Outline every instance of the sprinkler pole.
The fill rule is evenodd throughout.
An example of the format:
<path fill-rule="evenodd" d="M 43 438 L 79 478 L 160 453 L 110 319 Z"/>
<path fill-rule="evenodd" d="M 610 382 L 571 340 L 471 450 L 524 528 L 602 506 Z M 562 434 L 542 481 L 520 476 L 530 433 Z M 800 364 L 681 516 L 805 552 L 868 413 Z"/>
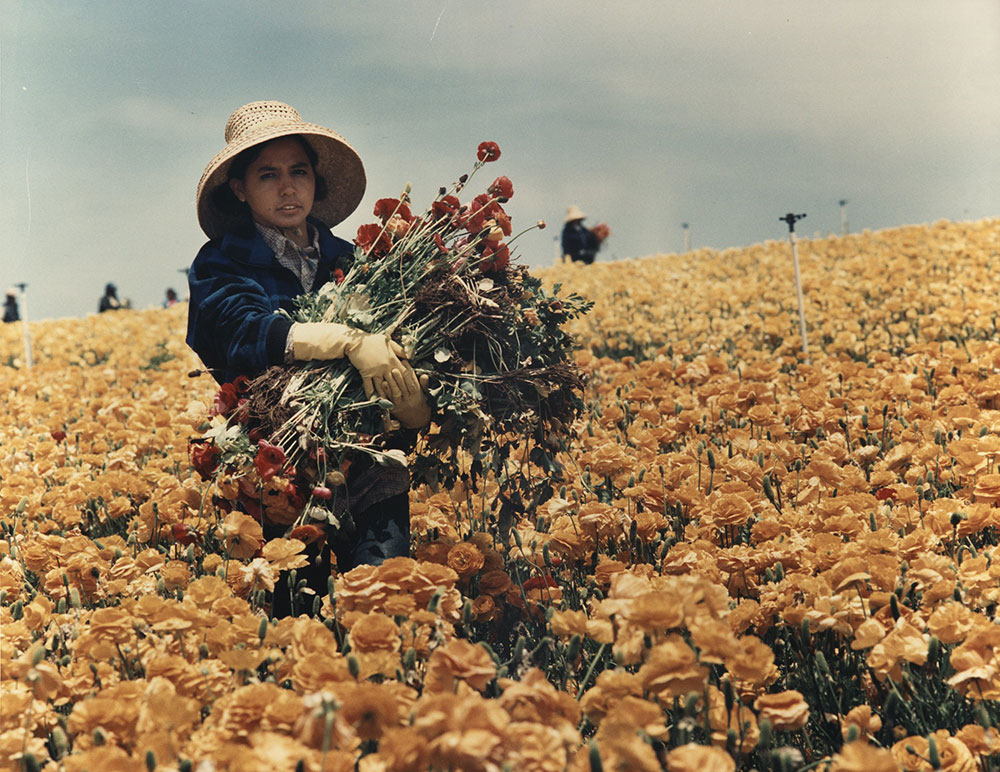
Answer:
<path fill-rule="evenodd" d="M 841 218 L 841 225 L 842 235 L 848 235 L 848 224 L 846 210 L 846 204 L 848 203 L 846 199 L 840 199 L 839 201 Z"/>
<path fill-rule="evenodd" d="M 810 363 L 804 307 L 804 300 L 800 273 L 800 269 L 795 232 L 795 222 L 806 217 L 806 214 L 797 214 L 789 213 L 778 219 L 787 223 L 789 228 L 789 237 L 792 249 L 795 281 L 797 294 L 802 348 L 806 363 Z"/>
<path fill-rule="evenodd" d="M 691 248 L 691 242 L 689 224 L 686 222 L 682 223 L 682 228 L 684 232 L 684 253 L 690 252 Z"/>
<path fill-rule="evenodd" d="M 26 290 L 27 284 L 22 282 L 15 285 L 18 289 L 20 293 L 20 313 L 21 317 L 24 341 L 25 359 L 26 367 L 30 369 L 33 365 L 32 351 L 30 333 L 28 325 L 28 318 L 26 300 Z"/>

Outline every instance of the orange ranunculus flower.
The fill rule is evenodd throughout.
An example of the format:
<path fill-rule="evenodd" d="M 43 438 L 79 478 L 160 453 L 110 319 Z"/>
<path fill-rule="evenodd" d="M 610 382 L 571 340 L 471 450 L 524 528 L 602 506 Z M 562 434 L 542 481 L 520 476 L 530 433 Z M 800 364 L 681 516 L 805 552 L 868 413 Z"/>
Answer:
<path fill-rule="evenodd" d="M 161 570 L 160 574 L 167 588 L 173 590 L 186 588 L 190 580 L 190 566 L 186 561 L 178 560 L 169 561 Z"/>
<path fill-rule="evenodd" d="M 398 626 L 391 618 L 381 613 L 373 612 L 363 616 L 351 626 L 349 637 L 352 650 L 361 653 L 380 651 L 394 652 L 398 650 L 400 643 L 400 634 Z"/>
<path fill-rule="evenodd" d="M 580 707 L 574 698 L 564 691 L 558 690 L 548 681 L 543 671 L 537 668 L 530 668 L 519 680 L 509 679 L 500 679 L 499 683 L 503 691 L 498 701 L 514 721 L 537 723 L 547 726 L 558 726 L 564 732 L 574 733 L 580 719 Z"/>
<path fill-rule="evenodd" d="M 202 608 L 209 608 L 216 600 L 226 597 L 230 597 L 231 593 L 228 586 L 222 578 L 213 574 L 207 574 L 192 581 L 185 591 L 185 597 L 195 603 Z"/>
<path fill-rule="evenodd" d="M 701 617 L 691 621 L 688 626 L 692 637 L 692 641 L 699 652 L 699 660 L 704 663 L 721 664 L 729 657 L 734 656 L 740 651 L 740 644 L 727 621 Z"/>
<path fill-rule="evenodd" d="M 241 512 L 231 512 L 224 520 L 222 526 L 222 534 L 226 548 L 231 557 L 241 560 L 252 557 L 263 544 L 263 530 L 259 522 Z"/>
<path fill-rule="evenodd" d="M 690 743 L 671 749 L 667 755 L 667 772 L 735 772 L 735 761 L 723 750 L 716 747 Z"/>
<path fill-rule="evenodd" d="M 712 520 L 717 527 L 728 526 L 743 526 L 753 513 L 751 506 L 744 497 L 736 494 L 725 494 L 712 502 L 710 508 Z"/>
<path fill-rule="evenodd" d="M 600 724 L 595 735 L 595 739 L 604 768 L 614 770 L 628 770 L 632 772 L 660 772 L 662 768 L 651 745 L 641 738 L 634 726 L 608 717 Z"/>
<path fill-rule="evenodd" d="M 795 690 L 789 690 L 782 692 L 762 695 L 755 700 L 754 707 L 757 711 L 759 720 L 768 719 L 775 730 L 782 731 L 793 731 L 802 728 L 807 723 L 809 716 L 809 707 L 801 693 Z"/>
<path fill-rule="evenodd" d="M 303 553 L 305 545 L 302 541 L 295 539 L 276 538 L 268 541 L 263 547 L 262 552 L 264 559 L 268 561 L 273 569 L 277 571 L 287 571 L 305 566 L 309 564 L 308 558 Z"/>
<path fill-rule="evenodd" d="M 874 714 L 870 705 L 862 704 L 850 710 L 843 719 L 841 723 L 842 736 L 846 739 L 852 726 L 858 728 L 858 736 L 862 738 L 878 732 L 882 726 L 882 721 L 878 715 Z"/>
<path fill-rule="evenodd" d="M 661 633 L 667 630 L 680 627 L 684 620 L 683 600 L 677 593 L 668 591 L 650 591 L 632 599 L 628 607 L 624 609 L 623 614 L 629 622 L 637 626 L 647 633 Z"/>
<path fill-rule="evenodd" d="M 985 729 L 977 724 L 963 726 L 955 735 L 955 738 L 963 743 L 973 755 L 992 756 L 1000 754 L 1000 734 L 995 728 Z"/>
<path fill-rule="evenodd" d="M 774 651 L 755 636 L 745 636 L 737 640 L 735 650 L 725 658 L 725 664 L 728 671 L 737 679 L 758 685 L 769 683 L 775 676 Z"/>
<path fill-rule="evenodd" d="M 979 620 L 985 622 L 985 618 L 979 617 L 964 605 L 956 602 L 948 602 L 937 607 L 928 619 L 928 630 L 942 642 L 948 644 L 962 642 Z"/>
<path fill-rule="evenodd" d="M 584 693 L 580 703 L 582 711 L 593 723 L 597 724 L 627 696 L 634 696 L 638 697 L 642 695 L 643 687 L 641 682 L 636 674 L 631 673 L 624 669 L 605 670 L 599 674 L 594 685 Z"/>
<path fill-rule="evenodd" d="M 937 769 L 947 772 L 971 772 L 978 768 L 978 764 L 967 746 L 956 738 L 951 736 L 947 730 L 942 729 L 934 732 L 932 736 L 936 745 L 941 764 Z M 910 736 L 896 742 L 890 750 L 896 762 L 902 769 L 922 772 L 926 770 L 930 772 L 932 766 L 923 760 L 929 757 L 929 740 L 922 736 Z M 909 747 L 916 753 L 910 752 Z"/>
<path fill-rule="evenodd" d="M 373 756 L 384 766 L 375 768 L 396 772 L 422 772 L 428 768 L 428 755 L 427 740 L 420 736 L 414 728 L 408 727 L 386 727 L 379 738 L 377 753 Z"/>
<path fill-rule="evenodd" d="M 450 549 L 447 556 L 447 565 L 457 573 L 461 579 L 466 579 L 473 575 L 483 567 L 484 557 L 480 550 L 473 544 L 469 542 L 461 542 Z"/>
<path fill-rule="evenodd" d="M 684 696 L 692 692 L 702 692 L 709 671 L 698 663 L 696 655 L 680 635 L 672 634 L 666 640 L 649 651 L 647 660 L 637 672 L 646 690 L 663 699 L 671 699 Z"/>
<path fill-rule="evenodd" d="M 378 740 L 388 729 L 401 727 L 416 697 L 412 689 L 396 681 L 388 681 L 383 683 L 364 682 L 360 683 L 348 682 L 336 685 L 333 689 L 341 704 L 339 715 L 357 734 L 363 740 Z"/>
<path fill-rule="evenodd" d="M 760 734 L 756 715 L 740 700 L 736 701 L 732 710 L 727 710 L 723 694 L 718 687 L 708 685 L 708 698 L 709 702 L 708 715 L 712 744 L 721 747 L 726 746 L 730 729 L 735 732 L 739 743 L 738 748 L 745 753 L 750 752 L 758 743 Z"/>
<path fill-rule="evenodd" d="M 481 594 L 474 599 L 472 603 L 472 613 L 477 622 L 487 622 L 497 618 L 500 612 L 492 595 Z"/>
<path fill-rule="evenodd" d="M 550 622 L 551 628 L 554 634 L 564 639 L 569 639 L 575 634 L 586 635 L 587 616 L 585 612 L 573 610 L 557 610 L 553 612 Z"/>
<path fill-rule="evenodd" d="M 892 752 L 887 749 L 875 747 L 863 740 L 857 740 L 850 743 L 844 743 L 839 752 L 833 755 L 830 772 L 899 772 L 900 768 Z"/>
<path fill-rule="evenodd" d="M 103 772 L 143 772 L 146 768 L 144 762 L 139 759 L 131 757 L 127 752 L 116 746 L 104 745 L 86 750 L 81 753 L 74 753 L 65 757 L 64 762 L 66 772 L 82 772 L 93 769 L 99 769 Z M 40 755 L 36 754 L 36 758 L 42 758 L 44 754 Z"/>
<path fill-rule="evenodd" d="M 452 691 L 459 680 L 481 692 L 496 675 L 496 664 L 484 647 L 457 637 L 434 649 L 429 659 L 425 679 L 425 689 L 432 692 L 441 692 Z"/>

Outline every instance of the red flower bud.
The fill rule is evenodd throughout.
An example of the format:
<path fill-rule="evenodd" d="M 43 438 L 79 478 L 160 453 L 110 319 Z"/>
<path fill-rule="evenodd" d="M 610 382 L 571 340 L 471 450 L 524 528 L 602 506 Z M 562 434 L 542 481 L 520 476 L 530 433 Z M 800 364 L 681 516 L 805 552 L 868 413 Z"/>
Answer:
<path fill-rule="evenodd" d="M 51 432 L 51 437 L 57 442 L 62 442 L 67 436 L 65 431 L 60 430 L 56 430 Z"/>
<path fill-rule="evenodd" d="M 327 500 L 332 497 L 332 491 L 330 488 L 323 486 L 315 486 L 312 491 L 312 496 L 319 499 Z"/>

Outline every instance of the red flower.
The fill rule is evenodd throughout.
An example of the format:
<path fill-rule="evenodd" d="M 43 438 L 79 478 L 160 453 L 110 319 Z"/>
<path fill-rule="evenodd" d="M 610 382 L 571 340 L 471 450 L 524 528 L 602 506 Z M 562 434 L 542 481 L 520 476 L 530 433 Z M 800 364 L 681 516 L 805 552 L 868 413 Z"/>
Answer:
<path fill-rule="evenodd" d="M 184 545 L 189 545 L 197 541 L 200 535 L 194 528 L 184 523 L 174 523 L 172 526 L 172 534 L 175 541 Z"/>
<path fill-rule="evenodd" d="M 410 209 L 405 203 L 401 203 L 399 199 L 388 198 L 378 199 L 375 205 L 373 213 L 381 219 L 384 225 L 394 214 L 409 222 L 413 220 L 413 216 Z"/>
<path fill-rule="evenodd" d="M 210 411 L 210 415 L 220 415 L 227 416 L 238 406 L 240 397 L 234 382 L 223 383 L 214 398 L 213 405 Z"/>
<path fill-rule="evenodd" d="M 511 180 L 505 176 L 500 176 L 494 180 L 492 184 L 487 189 L 488 193 L 499 198 L 511 198 L 513 195 L 513 186 Z"/>
<path fill-rule="evenodd" d="M 497 225 L 500 227 L 505 236 L 510 236 L 512 232 L 511 222 L 507 214 L 498 206 L 492 216 Z"/>
<path fill-rule="evenodd" d="M 544 586 L 551 587 L 556 587 L 557 583 L 551 575 L 547 574 L 544 575 L 531 577 L 523 583 L 523 589 L 526 591 L 534 589 L 538 589 Z"/>
<path fill-rule="evenodd" d="M 897 496 L 897 492 L 892 487 L 884 487 L 877 490 L 875 494 L 876 499 L 880 501 L 889 500 L 894 500 Z"/>
<path fill-rule="evenodd" d="M 59 430 L 55 430 L 50 433 L 53 440 L 57 442 L 61 442 L 65 439 L 67 435 L 65 431 Z"/>
<path fill-rule="evenodd" d="M 477 149 L 477 159 L 482 162 L 491 162 L 497 160 L 500 156 L 501 152 L 499 147 L 496 142 L 490 141 L 485 141 L 480 143 Z"/>
<path fill-rule="evenodd" d="M 232 382 L 233 385 L 237 393 L 241 395 L 246 393 L 249 389 L 250 378 L 245 375 L 238 375 Z"/>
<path fill-rule="evenodd" d="M 333 272 L 333 277 L 336 283 L 339 284 L 343 282 L 345 278 L 345 274 L 340 268 L 336 268 Z"/>
<path fill-rule="evenodd" d="M 432 214 L 435 219 L 439 219 L 452 216 L 457 213 L 460 207 L 460 201 L 456 196 L 450 195 L 446 195 L 432 203 L 431 208 Z"/>
<path fill-rule="evenodd" d="M 373 255 L 379 257 L 384 256 L 388 252 L 392 245 L 391 240 L 381 224 L 367 224 L 359 227 L 355 243 L 364 253 Z"/>
<path fill-rule="evenodd" d="M 610 227 L 605 223 L 599 223 L 590 229 L 597 239 L 602 242 L 610 235 Z"/>
<path fill-rule="evenodd" d="M 282 449 L 278 446 L 271 444 L 262 439 L 258 441 L 258 451 L 255 457 L 254 462 L 255 467 L 261 478 L 265 481 L 269 480 L 280 471 L 286 462 L 286 457 Z"/>
<path fill-rule="evenodd" d="M 491 218 L 498 211 L 503 211 L 498 203 L 485 194 L 477 195 L 460 218 L 460 223 L 466 227 L 469 232 L 475 234 L 484 228 L 486 220 Z"/>
<path fill-rule="evenodd" d="M 296 527 L 288 535 L 288 539 L 297 539 L 308 545 L 316 542 L 320 544 L 324 543 L 326 538 L 326 533 L 321 527 L 309 524 Z"/>
<path fill-rule="evenodd" d="M 504 244 L 498 244 L 495 248 L 490 245 L 483 252 L 483 259 L 479 264 L 480 269 L 484 272 L 492 271 L 497 272 L 502 271 L 509 263 L 510 256 L 508 247 Z"/>
<path fill-rule="evenodd" d="M 211 443 L 203 441 L 192 442 L 189 446 L 189 454 L 191 465 L 203 478 L 207 479 L 211 477 L 218 467 L 221 453 L 218 447 Z"/>

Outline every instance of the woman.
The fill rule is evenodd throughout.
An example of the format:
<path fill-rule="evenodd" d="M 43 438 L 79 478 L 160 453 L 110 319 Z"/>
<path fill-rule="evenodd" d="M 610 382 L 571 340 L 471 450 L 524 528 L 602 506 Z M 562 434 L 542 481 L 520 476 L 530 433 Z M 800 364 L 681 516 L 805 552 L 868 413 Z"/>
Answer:
<path fill-rule="evenodd" d="M 405 359 L 402 348 L 382 334 L 369 334 L 334 323 L 294 323 L 276 311 L 292 311 L 295 296 L 323 286 L 354 252 L 352 244 L 333 235 L 329 230 L 350 215 L 361 201 L 366 183 L 362 160 L 344 138 L 329 129 L 303 121 L 293 108 L 277 101 L 247 103 L 232 114 L 225 128 L 226 147 L 208 163 L 197 189 L 198 221 L 210 240 L 200 250 L 189 270 L 190 297 L 187 342 L 221 384 L 242 375 L 251 377 L 276 364 L 347 357 L 361 375 L 368 395 L 374 392 L 393 403 L 392 414 L 404 428 L 415 429 L 429 422 L 430 412 L 417 377 Z M 330 537 L 340 571 L 409 553 L 408 471 L 404 468 L 377 467 L 361 458 L 351 465 L 347 480 L 348 523 Z M 325 546 L 310 566 L 297 572 L 319 596 L 325 593 L 330 572 L 330 546 Z M 292 614 L 287 586 L 275 587 L 272 615 Z M 266 539 L 283 535 L 285 528 L 263 522 Z"/>

